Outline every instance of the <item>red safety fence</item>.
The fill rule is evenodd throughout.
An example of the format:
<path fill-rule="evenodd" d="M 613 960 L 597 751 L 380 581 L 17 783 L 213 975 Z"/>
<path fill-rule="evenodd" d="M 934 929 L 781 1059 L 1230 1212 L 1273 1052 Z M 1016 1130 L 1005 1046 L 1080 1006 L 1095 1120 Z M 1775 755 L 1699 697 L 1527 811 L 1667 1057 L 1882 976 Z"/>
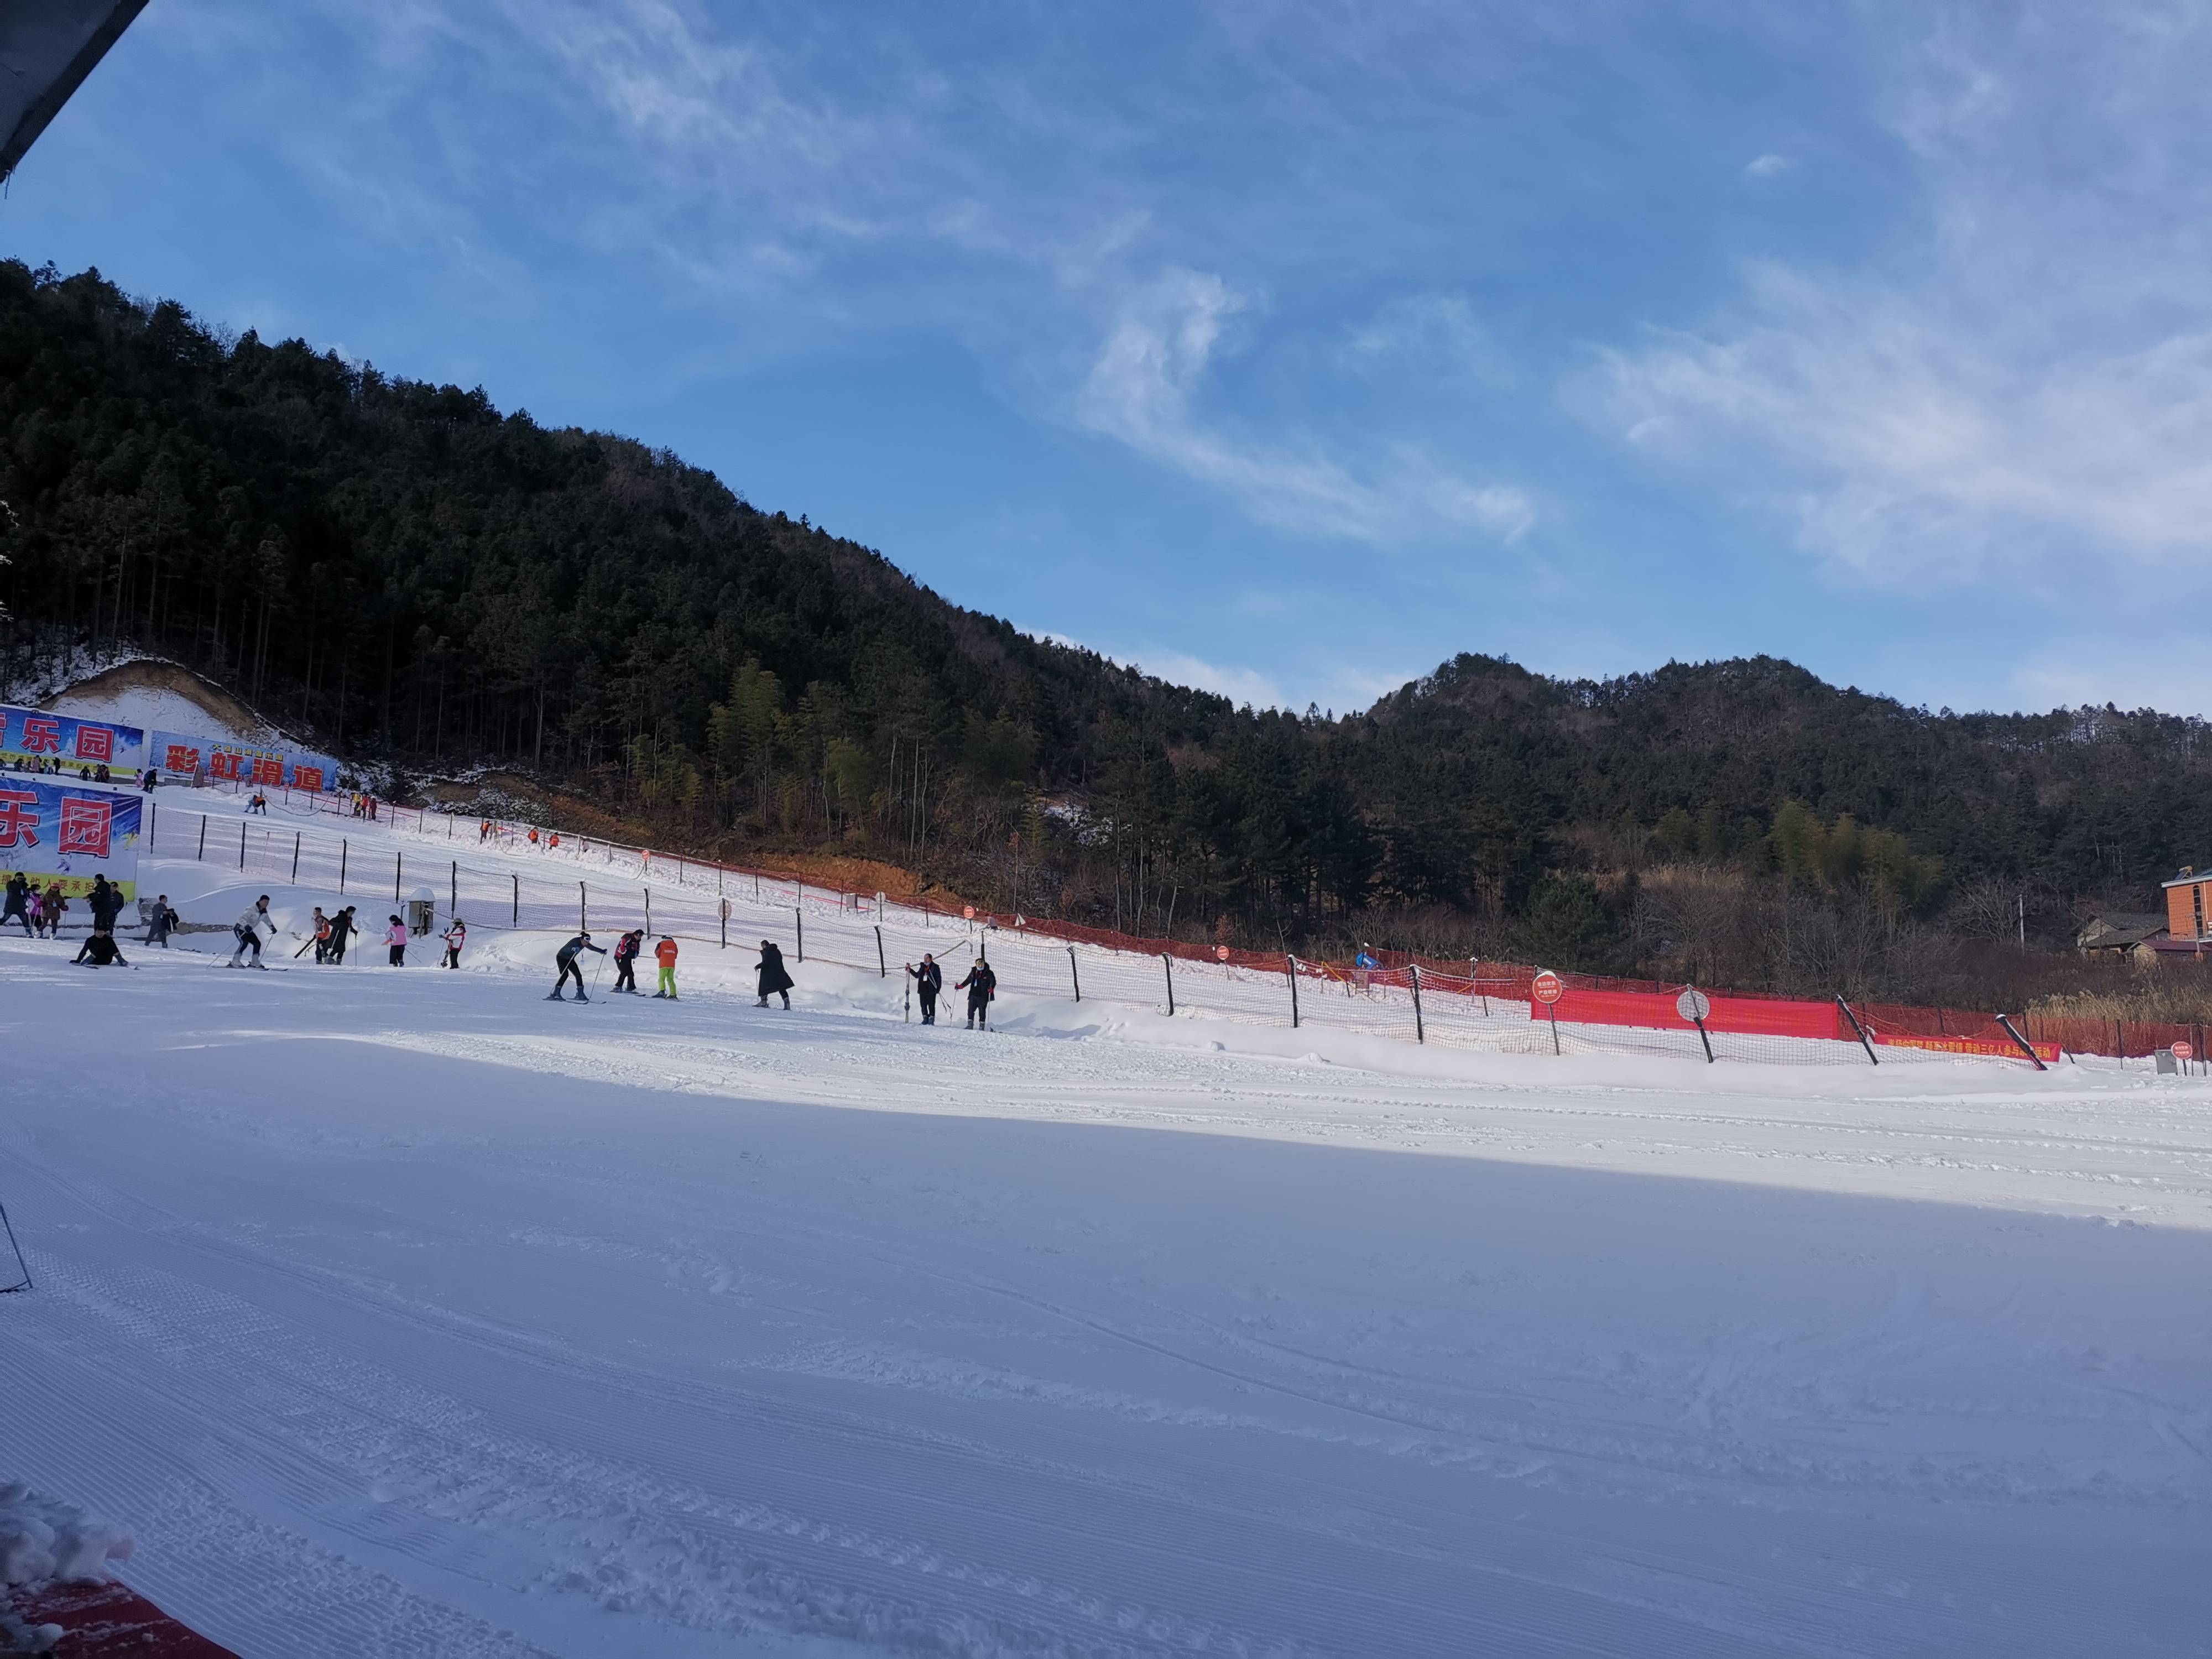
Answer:
<path fill-rule="evenodd" d="M 1009 915 L 1005 922 L 974 906 L 952 907 L 911 896 L 887 902 L 908 915 L 985 933 L 1049 940 L 1121 954 L 1278 975 L 1289 973 L 1354 995 L 1415 993 L 1433 999 L 1467 999 L 1489 1015 L 1491 1002 L 1529 1004 L 1534 1017 L 1570 1024 L 1694 1034 L 1695 1027 L 1674 1010 L 1681 983 L 1561 971 L 1565 993 L 1555 1011 L 1531 1001 L 1535 965 L 1483 959 L 1446 959 L 1385 949 L 1370 951 L 1373 967 L 1131 933 L 1060 920 Z M 2066 1053 L 2140 1058 L 2186 1042 L 2199 1058 L 2206 1053 L 2203 1025 L 2011 1016 L 1940 1006 L 1853 1003 L 1857 1030 L 1836 1001 L 1812 1001 L 1766 992 L 1703 988 L 1713 1005 L 1705 1026 L 1710 1035 L 1832 1041 L 1923 1052 L 2053 1063 Z M 374 816 L 380 827 L 454 843 L 587 860 L 619 854 L 646 881 L 712 882 L 719 894 L 738 883 L 790 890 L 799 902 L 831 901 L 854 912 L 877 908 L 877 897 L 803 872 L 766 866 L 726 864 L 538 827 L 534 843 L 529 826 L 369 801 L 365 798 L 276 791 L 270 799 L 293 815 Z M 1403 1020 L 1426 1041 L 1421 1012 Z M 218 785 L 226 793 L 250 793 L 246 786 Z"/>
<path fill-rule="evenodd" d="M 64 1632 L 52 1650 L 58 1659 L 238 1659 L 235 1654 L 186 1627 L 121 1583 L 111 1582 L 84 1583 L 53 1582 L 0 1592 L 0 1604 L 28 1626 L 54 1626 Z"/>

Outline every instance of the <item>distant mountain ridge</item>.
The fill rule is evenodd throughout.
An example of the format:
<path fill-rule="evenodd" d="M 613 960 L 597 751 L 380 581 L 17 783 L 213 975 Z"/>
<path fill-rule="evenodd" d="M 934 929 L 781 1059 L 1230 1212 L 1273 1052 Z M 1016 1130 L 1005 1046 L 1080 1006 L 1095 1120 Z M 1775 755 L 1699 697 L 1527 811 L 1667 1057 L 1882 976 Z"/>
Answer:
<path fill-rule="evenodd" d="M 1623 880 L 1651 863 L 1711 864 L 1837 890 L 1863 881 L 1928 914 L 1978 881 L 2032 886 L 2046 908 L 2084 893 L 2143 892 L 2178 861 L 2212 861 L 2212 781 L 2201 720 L 2106 709 L 2014 715 L 1928 714 L 1762 657 L 1571 682 L 1472 654 L 1340 719 L 1245 710 L 949 604 L 871 550 L 750 504 L 675 456 L 604 434 L 549 430 L 473 392 L 395 379 L 304 346 L 219 334 L 171 302 L 135 302 L 94 271 L 70 277 L 7 262 L 0 277 L 0 590 L 18 679 L 71 645 L 142 647 L 191 665 L 287 726 L 421 777 L 485 761 L 532 769 L 681 841 L 830 848 L 921 866 L 1035 914 L 1281 940 L 1354 927 L 1395 907 L 1525 919 L 1565 883 L 1583 914 L 1560 951 L 1627 966 Z M 1804 847 L 1833 834 L 1825 863 Z"/>

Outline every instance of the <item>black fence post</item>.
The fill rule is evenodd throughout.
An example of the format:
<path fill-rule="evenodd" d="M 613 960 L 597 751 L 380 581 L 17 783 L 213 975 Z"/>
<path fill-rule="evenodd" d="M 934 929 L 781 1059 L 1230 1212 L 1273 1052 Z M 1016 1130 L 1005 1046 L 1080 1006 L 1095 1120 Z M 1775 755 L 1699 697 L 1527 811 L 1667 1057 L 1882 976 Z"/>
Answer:
<path fill-rule="evenodd" d="M 519 928 L 519 873 L 511 877 L 514 883 L 513 909 L 511 920 L 511 927 Z"/>
<path fill-rule="evenodd" d="M 1409 964 L 1409 974 L 1416 1023 L 1417 1043 L 1425 1043 L 1425 1030 L 1420 991 L 1420 970 L 1418 964 Z"/>
<path fill-rule="evenodd" d="M 1079 976 L 1075 946 L 1066 946 L 1070 960 L 1071 974 L 1074 1001 L 1079 1004 L 1081 999 Z"/>
<path fill-rule="evenodd" d="M 579 883 L 580 895 L 580 933 L 588 932 L 587 915 L 587 896 L 586 883 L 580 879 Z"/>
<path fill-rule="evenodd" d="M 1176 1009 L 1172 976 L 1171 957 L 1164 951 L 1161 955 L 1166 981 L 1168 997 L 1167 1010 L 1170 1018 L 1175 1014 Z"/>
<path fill-rule="evenodd" d="M 449 910 L 453 916 L 458 917 L 458 863 L 455 860 L 452 864 L 450 876 L 451 883 Z"/>
<path fill-rule="evenodd" d="M 347 876 L 349 844 L 346 838 L 342 838 L 339 889 L 340 896 L 344 896 Z"/>
<path fill-rule="evenodd" d="M 202 817 L 202 823 L 196 859 L 204 861 L 205 843 L 208 823 L 208 817 L 204 813 Z"/>
<path fill-rule="evenodd" d="M 404 854 L 395 852 L 395 871 L 394 904 L 400 903 L 404 878 Z"/>
<path fill-rule="evenodd" d="M 648 885 L 641 889 L 643 896 L 644 921 L 645 931 L 649 936 L 653 932 L 651 922 L 650 899 L 650 889 Z"/>
<path fill-rule="evenodd" d="M 874 929 L 878 950 L 879 965 L 879 977 L 887 978 L 887 964 L 882 935 L 882 927 L 878 924 Z"/>
<path fill-rule="evenodd" d="M 797 960 L 803 963 L 805 960 L 804 948 L 803 913 L 799 906 L 794 905 L 794 919 L 797 951 Z"/>
<path fill-rule="evenodd" d="M 1295 957 L 1286 954 L 1286 975 L 1288 979 L 1291 996 L 1293 1030 L 1298 1029 L 1300 1024 L 1300 1015 L 1297 987 L 1297 960 Z"/>
<path fill-rule="evenodd" d="M 239 868 L 243 871 L 246 866 L 246 860 L 247 834 L 247 826 L 241 817 L 240 833 L 240 843 L 239 855 Z"/>
<path fill-rule="evenodd" d="M 295 830 L 295 849 L 292 860 L 291 878 L 293 884 L 296 885 L 302 836 L 301 832 Z"/>

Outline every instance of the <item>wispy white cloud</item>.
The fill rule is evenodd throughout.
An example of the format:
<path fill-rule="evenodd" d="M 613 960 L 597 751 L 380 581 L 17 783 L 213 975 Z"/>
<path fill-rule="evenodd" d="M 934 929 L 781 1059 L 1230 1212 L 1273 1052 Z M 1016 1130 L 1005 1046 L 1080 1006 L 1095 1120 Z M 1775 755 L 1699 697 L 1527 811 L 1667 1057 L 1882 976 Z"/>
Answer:
<path fill-rule="evenodd" d="M 1470 531 L 1508 543 L 1527 532 L 1535 521 L 1535 507 L 1523 491 L 1499 482 L 1471 480 L 1435 463 L 1410 441 L 1368 468 L 1358 468 L 1315 438 L 1261 438 L 1206 416 L 1200 397 L 1216 359 L 1228 349 L 1237 325 L 1256 308 L 1256 296 L 1236 290 L 1218 275 L 1173 268 L 1129 295 L 1096 355 L 1075 409 L 1079 424 L 1232 496 L 1251 516 L 1272 525 L 1375 544 L 1441 529 Z"/>
<path fill-rule="evenodd" d="M 1790 170 L 1794 164 L 1789 157 L 1778 153 L 1769 152 L 1758 155 L 1743 167 L 1745 176 L 1755 179 L 1764 179 L 1777 177 Z"/>
<path fill-rule="evenodd" d="M 2113 14 L 2039 14 L 2036 21 L 1945 12 L 1901 54 L 1881 82 L 1881 114 L 1921 194 L 1905 235 L 1854 270 L 1764 263 L 1748 268 L 1738 298 L 1701 327 L 1651 329 L 1641 341 L 1601 352 L 1594 403 L 1601 419 L 1647 452 L 1711 468 L 1732 492 L 1787 513 L 1805 546 L 1863 576 L 1902 586 L 2045 578 L 2085 557 L 2157 567 L 2212 552 L 2212 149 L 2196 112 L 2212 70 L 2212 15 L 2200 8 L 2146 6 Z"/>

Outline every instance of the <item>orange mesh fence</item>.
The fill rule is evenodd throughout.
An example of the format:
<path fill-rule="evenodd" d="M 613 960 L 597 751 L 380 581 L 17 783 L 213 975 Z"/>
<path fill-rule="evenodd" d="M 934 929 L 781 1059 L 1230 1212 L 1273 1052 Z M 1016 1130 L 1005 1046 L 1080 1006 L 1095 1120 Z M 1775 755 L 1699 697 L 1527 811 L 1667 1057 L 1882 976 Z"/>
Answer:
<path fill-rule="evenodd" d="M 918 899 L 887 900 L 773 867 L 726 865 L 562 833 L 480 820 L 378 803 L 376 834 L 352 842 L 342 833 L 352 798 L 275 791 L 269 817 L 204 817 L 163 791 L 148 834 L 150 855 L 233 864 L 245 875 L 360 895 L 368 905 L 395 902 L 428 887 L 442 915 L 458 907 L 472 928 L 638 927 L 740 948 L 773 936 L 789 955 L 885 975 L 926 951 L 960 965 L 987 953 L 1007 994 L 1119 1002 L 1261 1024 L 1307 1025 L 1503 1052 L 1638 1052 L 1866 1064 L 1869 1047 L 1882 1057 L 2030 1060 L 1997 1014 L 1937 1006 L 1852 1003 L 1849 1019 L 1838 1003 L 1712 988 L 1703 1035 L 1675 1010 L 1680 983 L 1562 972 L 1563 996 L 1551 1007 L 1533 1000 L 1534 965 L 1373 950 L 1371 967 L 1136 935 L 1063 921 L 969 913 Z M 2069 1054 L 2142 1059 L 2184 1042 L 2205 1054 L 2203 1025 L 2014 1016 L 2010 1024 L 2045 1065 Z M 486 871 L 470 856 L 484 849 L 524 866 Z"/>

